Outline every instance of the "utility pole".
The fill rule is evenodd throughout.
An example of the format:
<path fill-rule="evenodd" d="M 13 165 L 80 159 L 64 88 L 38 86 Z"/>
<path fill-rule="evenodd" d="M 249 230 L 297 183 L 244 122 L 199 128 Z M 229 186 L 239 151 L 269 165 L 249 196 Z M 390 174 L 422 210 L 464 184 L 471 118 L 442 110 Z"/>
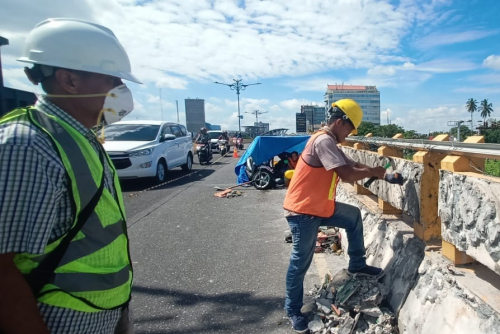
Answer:
<path fill-rule="evenodd" d="M 460 128 L 462 123 L 463 125 L 464 121 L 449 121 L 447 125 L 450 126 L 456 126 L 457 128 L 457 141 L 460 142 Z"/>
<path fill-rule="evenodd" d="M 221 83 L 216 81 L 214 83 L 228 86 L 231 90 L 236 90 L 237 97 L 238 103 L 238 114 L 239 132 L 241 132 L 241 122 L 242 116 L 240 113 L 240 97 L 239 99 L 240 91 L 246 90 L 246 87 L 253 85 L 259 85 L 262 83 L 244 84 L 241 83 L 242 79 L 233 79 L 234 83 L 230 84 Z"/>
<path fill-rule="evenodd" d="M 259 110 L 255 110 L 252 112 L 244 112 L 247 113 L 255 115 L 256 119 L 256 123 L 258 123 L 258 116 L 265 113 L 269 113 L 267 112 L 269 111 L 261 112 Z"/>
<path fill-rule="evenodd" d="M 178 100 L 176 100 L 176 104 L 177 114 L 177 123 L 180 123 L 179 114 L 178 104 Z"/>

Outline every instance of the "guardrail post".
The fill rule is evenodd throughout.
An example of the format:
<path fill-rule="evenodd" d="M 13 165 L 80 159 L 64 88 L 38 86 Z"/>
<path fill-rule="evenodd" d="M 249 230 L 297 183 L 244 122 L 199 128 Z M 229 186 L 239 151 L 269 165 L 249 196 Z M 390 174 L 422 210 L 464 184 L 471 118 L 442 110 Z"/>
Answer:
<path fill-rule="evenodd" d="M 372 192 L 368 189 L 364 187 L 356 182 L 354 182 L 354 190 L 356 194 L 363 195 L 372 195 Z"/>
<path fill-rule="evenodd" d="M 471 158 L 463 156 L 458 156 L 448 155 L 441 163 L 441 169 L 453 172 L 475 172 L 484 171 L 485 165 L 485 158 Z M 463 143 L 485 143 L 484 136 L 471 136 L 466 139 Z"/>
<path fill-rule="evenodd" d="M 381 156 L 388 156 L 392 157 L 403 158 L 403 150 L 392 147 L 384 146 L 380 146 L 378 149 L 378 154 Z M 395 139 L 402 139 L 404 135 L 400 134 L 397 134 L 391 138 Z"/>
<path fill-rule="evenodd" d="M 447 156 L 443 154 L 426 151 L 419 151 L 413 155 L 413 162 L 422 164 L 424 168 L 420 181 L 420 216 L 414 218 L 419 220 L 414 222 L 414 232 L 417 237 L 425 242 L 434 239 L 441 239 L 441 221 L 438 215 L 438 204 L 439 184 L 440 178 L 439 173 L 440 163 Z M 438 135 L 432 141 L 449 141 L 449 135 Z"/>
<path fill-rule="evenodd" d="M 355 143 L 353 146 L 354 149 L 361 150 L 369 150 L 369 146 L 367 144 L 363 143 Z M 373 137 L 373 134 L 371 133 L 369 133 L 365 135 L 365 138 Z"/>
<path fill-rule="evenodd" d="M 386 156 L 399 158 L 403 158 L 403 151 L 399 149 L 393 147 L 385 146 L 380 146 L 377 151 L 379 156 Z M 387 214 L 401 214 L 402 210 L 396 208 L 387 202 L 386 202 L 379 197 L 378 200 L 379 207 L 382 211 L 382 213 Z M 399 139 L 403 138 L 403 134 L 397 134 L 391 138 L 395 139 Z"/>
<path fill-rule="evenodd" d="M 471 158 L 463 156 L 458 156 L 448 155 L 441 161 L 441 169 L 452 172 L 473 172 L 484 171 L 485 162 L 485 158 Z M 472 257 L 468 256 L 466 252 L 458 250 L 455 245 L 443 240 L 442 245 L 442 254 L 449 259 L 456 265 L 471 263 L 475 261 Z M 484 136 L 470 136 L 463 143 L 484 143 Z"/>

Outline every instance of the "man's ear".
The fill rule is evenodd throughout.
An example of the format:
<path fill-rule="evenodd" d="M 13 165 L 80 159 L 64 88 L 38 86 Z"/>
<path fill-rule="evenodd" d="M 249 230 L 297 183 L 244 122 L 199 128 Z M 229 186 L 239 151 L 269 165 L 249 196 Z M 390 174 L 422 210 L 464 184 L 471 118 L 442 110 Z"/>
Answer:
<path fill-rule="evenodd" d="M 74 72 L 66 70 L 67 69 L 58 69 L 55 73 L 55 78 L 60 88 L 64 91 L 71 94 L 78 94 L 79 92 L 79 83 L 80 81 L 78 77 Z"/>

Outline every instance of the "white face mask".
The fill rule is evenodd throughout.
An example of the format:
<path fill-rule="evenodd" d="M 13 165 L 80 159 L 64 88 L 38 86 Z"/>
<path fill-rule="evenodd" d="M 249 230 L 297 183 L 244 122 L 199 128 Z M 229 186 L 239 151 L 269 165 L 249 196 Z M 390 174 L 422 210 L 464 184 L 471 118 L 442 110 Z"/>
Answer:
<path fill-rule="evenodd" d="M 48 94 L 42 95 L 47 97 L 62 98 L 87 98 L 105 96 L 104 103 L 99 115 L 97 125 L 101 122 L 103 116 L 107 125 L 117 122 L 130 113 L 134 109 L 134 104 L 131 91 L 129 89 L 124 83 L 112 89 L 107 93 L 88 94 L 80 95 L 60 95 Z"/>
<path fill-rule="evenodd" d="M 130 113 L 134 109 L 134 104 L 131 92 L 127 86 L 123 84 L 112 89 L 107 94 L 101 111 L 103 115 L 105 121 L 107 125 L 120 121 L 124 117 Z"/>

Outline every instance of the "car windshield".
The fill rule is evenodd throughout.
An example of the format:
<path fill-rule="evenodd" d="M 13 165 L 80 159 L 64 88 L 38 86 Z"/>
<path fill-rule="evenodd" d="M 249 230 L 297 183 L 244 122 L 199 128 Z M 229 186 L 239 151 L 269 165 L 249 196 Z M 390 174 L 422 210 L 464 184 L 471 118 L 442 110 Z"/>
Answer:
<path fill-rule="evenodd" d="M 223 132 L 208 132 L 210 139 L 218 139 L 219 137 L 222 133 Z"/>
<path fill-rule="evenodd" d="M 106 141 L 151 141 L 155 140 L 158 134 L 159 128 L 160 130 L 160 125 L 133 124 L 111 124 L 113 125 L 105 126 L 104 133 Z"/>

